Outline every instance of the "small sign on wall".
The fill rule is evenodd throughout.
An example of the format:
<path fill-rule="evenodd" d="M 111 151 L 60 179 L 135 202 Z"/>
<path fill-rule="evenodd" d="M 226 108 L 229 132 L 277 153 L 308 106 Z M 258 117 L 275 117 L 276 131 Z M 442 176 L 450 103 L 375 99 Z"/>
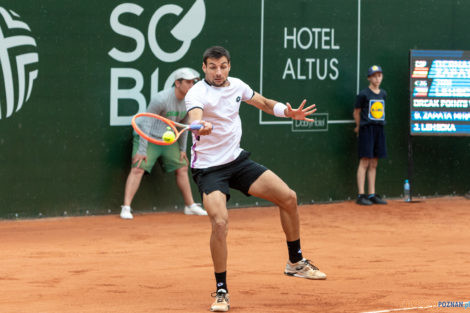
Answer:
<path fill-rule="evenodd" d="M 313 114 L 311 118 L 315 119 L 314 120 L 313 122 L 294 120 L 292 122 L 292 132 L 305 132 L 324 131 L 328 131 L 328 113 L 315 113 L 317 114 Z"/>

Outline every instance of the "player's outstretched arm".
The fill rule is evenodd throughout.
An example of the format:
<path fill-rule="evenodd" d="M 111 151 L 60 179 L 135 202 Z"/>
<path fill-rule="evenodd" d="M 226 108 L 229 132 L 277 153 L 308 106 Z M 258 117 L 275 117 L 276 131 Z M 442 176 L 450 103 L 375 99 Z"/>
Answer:
<path fill-rule="evenodd" d="M 280 117 L 286 117 L 291 118 L 297 120 L 301 120 L 312 121 L 314 120 L 306 117 L 312 114 L 316 111 L 315 105 L 311 105 L 305 108 L 304 108 L 306 101 L 305 99 L 297 109 L 293 109 L 289 103 L 283 104 L 272 99 L 268 99 L 256 92 L 250 100 L 244 101 L 247 103 L 254 106 L 263 111 L 269 114 L 274 115 Z"/>

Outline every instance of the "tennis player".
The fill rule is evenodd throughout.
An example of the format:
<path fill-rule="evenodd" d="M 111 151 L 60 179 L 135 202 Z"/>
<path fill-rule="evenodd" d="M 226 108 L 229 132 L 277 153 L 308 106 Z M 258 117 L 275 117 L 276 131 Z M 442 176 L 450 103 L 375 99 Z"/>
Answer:
<path fill-rule="evenodd" d="M 190 123 L 203 124 L 203 128 L 193 134 L 193 143 L 191 155 L 191 167 L 193 178 L 198 186 L 203 199 L 203 203 L 212 224 L 210 243 L 216 282 L 215 302 L 211 306 L 210 311 L 228 311 L 230 307 L 229 296 L 226 278 L 227 268 L 227 247 L 226 238 L 228 230 L 228 214 L 226 203 L 230 197 L 229 188 L 237 189 L 247 195 L 251 195 L 274 202 L 280 209 L 281 223 L 286 237 L 289 259 L 284 272 L 286 275 L 311 279 L 326 279 L 326 275 L 302 255 L 300 243 L 299 218 L 296 193 L 288 187 L 284 181 L 265 167 L 249 159 L 250 153 L 239 147 L 242 132 L 239 108 L 242 101 L 275 116 L 310 121 L 314 121 L 306 117 L 316 111 L 314 104 L 304 109 L 305 99 L 297 110 L 287 105 L 266 98 L 254 91 L 240 79 L 229 77 L 231 66 L 229 53 L 224 47 L 214 46 L 204 51 L 202 68 L 205 74 L 205 79 L 197 83 L 187 94 L 185 98 Z"/>
<path fill-rule="evenodd" d="M 133 146 L 132 167 L 126 182 L 124 197 L 124 202 L 121 208 L 120 217 L 124 219 L 133 219 L 133 215 L 131 211 L 131 203 L 140 185 L 140 183 L 145 172 L 150 173 L 157 160 L 160 159 L 160 164 L 165 172 L 175 172 L 177 185 L 181 192 L 185 204 L 184 213 L 188 215 L 207 215 L 206 211 L 198 204 L 194 202 L 191 191 L 188 175 L 188 160 L 186 155 L 187 139 L 187 134 L 185 131 L 179 139 L 178 142 L 168 146 L 161 146 L 148 142 L 136 134 L 134 135 Z M 158 114 L 176 122 L 185 122 L 187 118 L 187 113 L 185 107 L 184 98 L 190 88 L 193 87 L 195 80 L 199 78 L 199 74 L 189 68 L 179 68 L 174 75 L 174 87 L 162 91 L 156 94 L 150 103 L 147 112 Z"/>

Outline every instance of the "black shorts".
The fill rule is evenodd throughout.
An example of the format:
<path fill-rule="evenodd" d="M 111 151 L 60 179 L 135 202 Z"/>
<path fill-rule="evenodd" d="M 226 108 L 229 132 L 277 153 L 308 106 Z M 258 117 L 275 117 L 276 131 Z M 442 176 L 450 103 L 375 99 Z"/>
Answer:
<path fill-rule="evenodd" d="M 383 158 L 387 157 L 386 141 L 385 136 L 384 125 L 377 125 L 372 124 L 360 126 L 359 131 L 358 146 L 358 150 L 359 158 Z"/>
<path fill-rule="evenodd" d="M 238 158 L 229 163 L 218 166 L 211 167 L 203 169 L 191 169 L 193 178 L 199 189 L 202 198 L 203 194 L 209 194 L 214 191 L 218 190 L 222 192 L 227 196 L 227 202 L 230 198 L 229 188 L 237 189 L 249 197 L 248 190 L 256 179 L 267 170 L 267 168 L 249 159 L 250 153 L 246 151 L 242 151 Z"/>

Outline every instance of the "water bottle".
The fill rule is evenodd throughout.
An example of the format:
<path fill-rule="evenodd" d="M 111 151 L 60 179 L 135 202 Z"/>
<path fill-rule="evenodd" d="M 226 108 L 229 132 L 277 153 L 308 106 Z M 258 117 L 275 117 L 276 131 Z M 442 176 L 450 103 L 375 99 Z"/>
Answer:
<path fill-rule="evenodd" d="M 410 186 L 409 181 L 410 180 L 406 179 L 404 185 L 404 201 L 406 202 L 410 202 L 411 200 Z"/>

